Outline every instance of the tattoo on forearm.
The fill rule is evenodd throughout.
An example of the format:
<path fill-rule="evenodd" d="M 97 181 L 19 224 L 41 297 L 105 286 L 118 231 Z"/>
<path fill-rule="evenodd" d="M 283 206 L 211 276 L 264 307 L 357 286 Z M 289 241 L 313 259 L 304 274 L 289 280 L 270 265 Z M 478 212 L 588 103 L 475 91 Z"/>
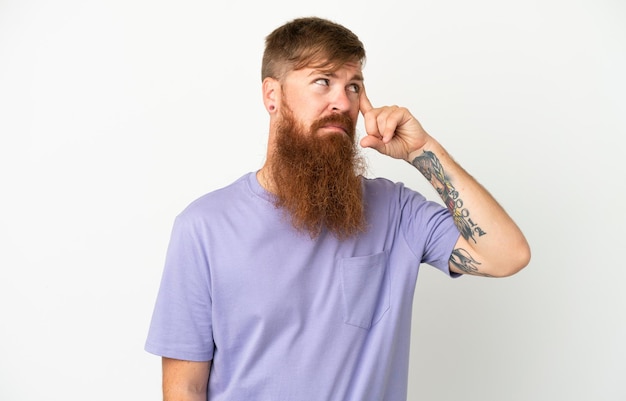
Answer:
<path fill-rule="evenodd" d="M 475 235 L 482 236 L 486 234 L 477 223 L 472 221 L 469 210 L 463 207 L 463 201 L 448 178 L 443 171 L 443 167 L 434 153 L 429 151 L 424 151 L 424 153 L 413 160 L 412 165 L 416 167 L 434 187 L 437 191 L 447 207 L 453 215 L 454 221 L 462 236 L 467 240 L 472 239 L 476 244 L 476 239 Z"/>
<path fill-rule="evenodd" d="M 478 275 L 482 276 L 489 277 L 491 275 L 480 272 L 479 267 L 481 263 L 475 260 L 466 250 L 461 248 L 456 248 L 452 253 L 449 260 L 451 264 L 466 274 Z"/>

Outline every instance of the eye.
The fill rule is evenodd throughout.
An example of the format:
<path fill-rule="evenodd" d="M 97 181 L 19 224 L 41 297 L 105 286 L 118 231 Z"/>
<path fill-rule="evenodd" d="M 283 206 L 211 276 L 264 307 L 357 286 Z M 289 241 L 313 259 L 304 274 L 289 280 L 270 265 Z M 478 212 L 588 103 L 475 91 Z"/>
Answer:
<path fill-rule="evenodd" d="M 329 86 L 330 84 L 330 80 L 326 78 L 320 78 L 316 80 L 315 79 L 315 83 L 319 85 L 325 86 Z"/>
<path fill-rule="evenodd" d="M 361 89 L 359 85 L 357 84 L 349 84 L 347 88 L 348 90 L 354 93 L 359 93 Z"/>

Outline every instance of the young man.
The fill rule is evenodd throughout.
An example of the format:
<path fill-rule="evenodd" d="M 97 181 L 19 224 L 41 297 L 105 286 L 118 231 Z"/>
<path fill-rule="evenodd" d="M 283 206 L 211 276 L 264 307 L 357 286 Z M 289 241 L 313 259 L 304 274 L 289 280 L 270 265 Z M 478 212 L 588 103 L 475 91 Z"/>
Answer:
<path fill-rule="evenodd" d="M 264 103 L 271 119 L 266 163 L 258 172 L 247 174 L 231 185 L 199 198 L 176 218 L 146 349 L 163 357 L 163 390 L 165 400 L 240 400 L 406 400 L 412 302 L 419 265 L 425 262 L 450 275 L 469 274 L 497 277 L 512 275 L 529 263 L 529 246 L 517 226 L 486 190 L 453 161 L 441 145 L 425 131 L 406 107 L 373 107 L 366 95 L 361 68 L 366 55 L 360 40 L 348 29 L 324 19 L 302 18 L 287 23 L 267 36 L 262 70 Z M 363 163 L 355 143 L 355 122 L 362 113 L 367 134 L 360 142 L 361 147 L 371 147 L 386 155 L 409 162 L 433 184 L 444 201 L 447 209 L 396 182 L 362 177 Z"/>

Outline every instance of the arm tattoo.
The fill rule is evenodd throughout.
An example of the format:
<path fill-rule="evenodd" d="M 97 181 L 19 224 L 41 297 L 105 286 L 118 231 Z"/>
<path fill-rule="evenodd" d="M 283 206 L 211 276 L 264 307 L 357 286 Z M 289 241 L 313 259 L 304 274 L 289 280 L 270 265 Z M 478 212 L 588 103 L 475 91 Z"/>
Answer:
<path fill-rule="evenodd" d="M 452 253 L 450 257 L 449 262 L 458 269 L 466 274 L 478 275 L 487 277 L 491 277 L 490 275 L 480 272 L 478 267 L 481 263 L 475 260 L 466 250 L 461 248 L 456 248 Z"/>
<path fill-rule="evenodd" d="M 475 235 L 482 236 L 486 234 L 478 225 L 471 220 L 469 210 L 463 207 L 463 202 L 456 190 L 444 172 L 441 163 L 434 153 L 429 151 L 424 151 L 423 154 L 417 157 L 413 160 L 412 165 L 418 169 L 436 190 L 453 216 L 455 224 L 463 237 L 467 240 L 471 239 L 476 243 Z"/>

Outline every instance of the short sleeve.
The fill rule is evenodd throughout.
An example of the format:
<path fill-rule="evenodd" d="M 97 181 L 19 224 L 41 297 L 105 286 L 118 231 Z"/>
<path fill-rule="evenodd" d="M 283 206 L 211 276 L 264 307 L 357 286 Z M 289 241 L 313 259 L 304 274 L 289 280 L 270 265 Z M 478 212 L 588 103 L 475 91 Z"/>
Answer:
<path fill-rule="evenodd" d="M 207 361 L 213 358 L 214 346 L 212 332 L 212 308 L 209 266 L 206 250 L 206 242 L 201 222 L 195 220 L 190 216 L 181 214 L 175 220 L 167 252 L 165 264 L 146 343 L 145 350 L 156 355 L 177 359 L 193 361 Z"/>
<path fill-rule="evenodd" d="M 401 213 L 401 224 L 407 243 L 421 261 L 432 266 L 453 277 L 459 276 L 449 271 L 449 259 L 460 234 L 449 211 L 437 202 L 428 200 L 418 193 L 401 185 L 400 189 Z"/>

